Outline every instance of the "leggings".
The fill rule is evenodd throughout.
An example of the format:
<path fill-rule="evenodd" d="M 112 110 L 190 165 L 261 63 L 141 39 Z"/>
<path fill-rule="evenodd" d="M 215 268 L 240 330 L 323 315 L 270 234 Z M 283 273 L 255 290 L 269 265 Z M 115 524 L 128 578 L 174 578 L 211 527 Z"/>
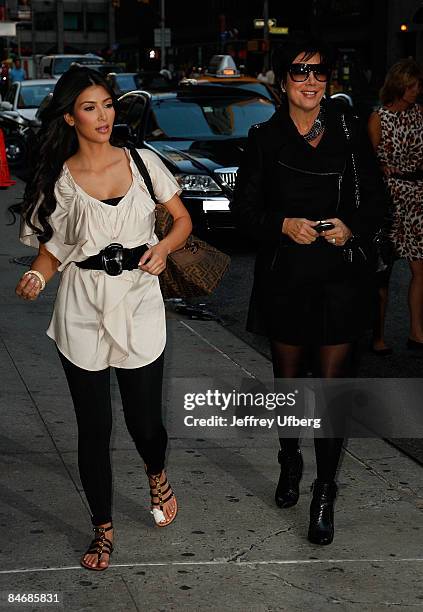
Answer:
<path fill-rule="evenodd" d="M 58 351 L 64 369 L 75 409 L 78 428 L 78 462 L 80 477 L 92 515 L 92 524 L 99 525 L 111 521 L 112 475 L 110 457 L 110 439 L 112 427 L 112 413 L 110 387 L 110 368 L 98 371 L 88 371 L 80 368 L 72 363 Z M 143 367 L 132 369 L 115 368 L 120 391 L 126 425 L 140 455 L 147 467 L 148 474 L 157 474 L 163 469 L 167 442 L 167 434 L 162 422 L 161 405 L 164 352 L 155 361 Z"/>

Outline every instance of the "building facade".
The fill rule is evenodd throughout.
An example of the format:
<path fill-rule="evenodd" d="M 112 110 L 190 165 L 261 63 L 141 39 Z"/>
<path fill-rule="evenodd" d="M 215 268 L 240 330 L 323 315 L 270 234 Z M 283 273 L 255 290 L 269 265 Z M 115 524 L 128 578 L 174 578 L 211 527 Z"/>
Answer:
<path fill-rule="evenodd" d="M 115 44 L 115 10 L 109 0 L 31 0 L 8 0 L 8 19 L 18 21 L 18 34 L 14 42 L 15 52 L 19 50 L 22 55 L 28 55 L 58 53 L 81 53 L 105 51 L 113 48 Z"/>
<path fill-rule="evenodd" d="M 402 0 L 399 2 L 391 0 L 389 3 L 390 7 L 389 16 L 387 42 L 387 62 L 388 66 L 392 65 L 397 59 L 405 57 L 413 57 L 423 65 L 423 2 L 420 0 Z"/>

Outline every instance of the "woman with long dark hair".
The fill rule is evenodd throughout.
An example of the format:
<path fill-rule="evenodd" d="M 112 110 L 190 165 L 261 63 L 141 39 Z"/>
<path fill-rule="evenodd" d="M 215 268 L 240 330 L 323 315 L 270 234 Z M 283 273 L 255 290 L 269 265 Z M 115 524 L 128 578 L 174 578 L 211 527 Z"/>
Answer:
<path fill-rule="evenodd" d="M 352 376 L 351 359 L 354 344 L 370 321 L 370 289 L 363 281 L 366 275 L 366 265 L 358 275 L 355 264 L 358 253 L 352 242 L 370 240 L 383 214 L 385 203 L 383 186 L 369 141 L 352 116 L 341 112 L 324 97 L 331 70 L 331 58 L 324 44 L 315 41 L 299 40 L 286 45 L 274 58 L 275 81 L 282 85 L 283 104 L 268 122 L 251 127 L 246 151 L 239 170 L 232 210 L 244 230 L 259 243 L 247 327 L 250 331 L 267 335 L 270 341 L 275 378 L 297 378 L 305 375 L 311 366 L 315 377 L 334 378 Z M 329 423 L 333 436 L 314 438 L 317 470 L 310 510 L 309 541 L 318 544 L 330 544 L 334 535 L 333 506 L 337 490 L 335 479 L 343 442 L 342 430 Z M 281 471 L 275 497 L 278 506 L 285 509 L 297 503 L 303 462 L 297 436 L 284 437 L 280 430 L 280 451 L 278 457 Z"/>
<path fill-rule="evenodd" d="M 190 218 L 179 197 L 180 190 L 178 184 L 156 155 L 149 151 L 138 151 L 151 178 L 157 200 L 166 205 L 174 220 L 172 230 L 159 242 L 154 232 L 155 205 L 129 151 L 112 145 L 110 139 L 115 117 L 116 100 L 110 86 L 99 73 L 84 67 L 73 67 L 58 80 L 51 101 L 43 112 L 38 159 L 33 178 L 26 188 L 22 210 L 21 241 L 38 249 L 38 256 L 17 285 L 16 293 L 27 300 L 35 300 L 57 271 L 62 272 L 52 318 L 46 333 L 55 341 L 73 399 L 78 427 L 78 462 L 81 479 L 91 511 L 95 537 L 80 563 L 90 570 L 105 570 L 114 545 L 111 509 L 112 480 L 109 448 L 112 420 L 110 389 L 110 366 L 115 367 L 127 426 L 145 466 L 150 485 L 152 513 L 157 526 L 164 527 L 174 520 L 177 510 L 176 499 L 168 482 L 164 468 L 167 435 L 161 419 L 163 355 L 165 344 L 165 314 L 158 276 L 165 268 L 168 254 L 183 245 L 191 230 Z"/>
<path fill-rule="evenodd" d="M 407 260 L 410 268 L 411 277 L 408 295 L 410 318 L 410 327 L 407 345 L 410 350 L 423 350 L 423 106 L 416 101 L 422 86 L 423 70 L 415 60 L 409 58 L 398 61 L 389 69 L 380 93 L 381 107 L 370 116 L 368 125 L 369 135 L 379 160 L 392 201 L 393 210 L 390 225 L 387 229 L 387 238 L 391 241 L 398 256 Z M 387 307 L 389 282 L 392 264 L 382 273 L 378 274 L 379 296 L 378 316 L 374 329 L 373 352 L 382 356 L 390 354 L 393 350 L 385 344 L 384 330 L 385 316 Z"/>

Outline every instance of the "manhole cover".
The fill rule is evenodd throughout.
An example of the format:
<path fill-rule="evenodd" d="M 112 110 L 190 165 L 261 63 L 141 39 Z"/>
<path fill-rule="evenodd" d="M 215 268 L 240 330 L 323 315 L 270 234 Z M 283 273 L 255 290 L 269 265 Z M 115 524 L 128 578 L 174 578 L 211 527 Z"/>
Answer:
<path fill-rule="evenodd" d="M 35 257 L 33 256 L 24 256 L 20 257 L 16 257 L 12 259 L 12 262 L 21 265 L 30 267 L 35 259 Z"/>

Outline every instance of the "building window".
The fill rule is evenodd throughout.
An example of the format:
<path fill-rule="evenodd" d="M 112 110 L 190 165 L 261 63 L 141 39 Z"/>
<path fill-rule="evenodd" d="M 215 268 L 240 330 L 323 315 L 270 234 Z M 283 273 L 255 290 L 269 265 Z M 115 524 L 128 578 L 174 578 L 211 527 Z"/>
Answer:
<path fill-rule="evenodd" d="M 56 30 L 56 13 L 52 12 L 45 12 L 43 13 L 34 11 L 35 29 L 41 31 Z"/>
<path fill-rule="evenodd" d="M 94 32 L 103 32 L 107 31 L 107 13 L 87 13 L 87 30 Z"/>
<path fill-rule="evenodd" d="M 83 21 L 81 12 L 65 12 L 64 15 L 64 30 L 69 31 L 79 31 L 83 29 Z"/>

